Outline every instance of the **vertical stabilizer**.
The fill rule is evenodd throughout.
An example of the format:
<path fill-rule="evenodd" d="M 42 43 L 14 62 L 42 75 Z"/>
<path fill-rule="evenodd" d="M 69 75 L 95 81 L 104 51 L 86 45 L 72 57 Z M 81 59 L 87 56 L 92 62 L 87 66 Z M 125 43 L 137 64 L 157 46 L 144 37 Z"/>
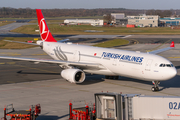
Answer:
<path fill-rule="evenodd" d="M 50 42 L 57 42 L 53 37 L 48 27 L 44 17 L 41 11 L 41 9 L 36 9 L 37 16 L 40 33 L 42 42 L 43 41 Z"/>

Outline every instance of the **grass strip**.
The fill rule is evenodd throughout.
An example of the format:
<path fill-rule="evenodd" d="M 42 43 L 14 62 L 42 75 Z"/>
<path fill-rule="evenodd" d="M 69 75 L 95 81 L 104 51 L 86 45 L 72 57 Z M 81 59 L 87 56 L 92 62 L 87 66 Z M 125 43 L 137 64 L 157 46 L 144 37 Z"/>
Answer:
<path fill-rule="evenodd" d="M 18 41 L 22 42 L 33 41 L 34 38 L 19 37 L 7 37 L 3 39 L 0 41 L 0 49 L 24 49 L 28 48 L 37 47 L 36 45 L 31 45 L 19 43 L 9 42 L 3 40 L 7 40 Z"/>
<path fill-rule="evenodd" d="M 178 35 L 180 34 L 180 30 L 178 29 L 172 29 L 169 27 L 158 27 L 148 28 L 150 27 L 144 28 L 135 28 L 117 27 L 99 27 L 88 25 L 77 25 L 61 26 L 57 23 L 55 24 L 50 24 L 48 25 L 53 35 L 54 34 L 64 34 L 79 35 L 77 34 L 86 35 L 120 35 L 124 34 L 125 35 L 130 34 L 134 34 L 151 35 Z M 22 33 L 31 34 L 40 34 L 34 31 L 38 29 L 38 25 L 24 25 L 26 26 L 22 26 L 16 29 L 12 30 L 12 32 Z M 104 31 L 102 32 L 84 32 L 88 30 L 100 31 Z M 53 22 L 55 22 L 54 20 Z"/>
<path fill-rule="evenodd" d="M 2 26 L 13 23 L 15 21 L 0 21 L 0 26 Z"/>
<path fill-rule="evenodd" d="M 93 45 L 94 46 L 99 47 L 103 47 L 107 48 L 116 46 L 125 45 L 129 43 L 129 41 L 124 39 L 116 39 L 108 41 L 107 41 Z"/>

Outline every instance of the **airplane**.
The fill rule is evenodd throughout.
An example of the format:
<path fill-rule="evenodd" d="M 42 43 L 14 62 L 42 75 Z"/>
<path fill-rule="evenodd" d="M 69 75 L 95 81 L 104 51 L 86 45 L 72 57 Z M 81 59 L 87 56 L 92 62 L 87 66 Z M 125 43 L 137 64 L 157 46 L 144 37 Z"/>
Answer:
<path fill-rule="evenodd" d="M 118 79 L 119 76 L 127 77 L 137 79 L 148 81 L 152 81 L 154 85 L 151 90 L 154 92 L 159 91 L 159 87 L 160 81 L 164 81 L 172 78 L 177 75 L 177 70 L 169 60 L 155 54 L 174 48 L 174 42 L 171 43 L 170 47 L 165 48 L 145 53 L 123 50 L 107 48 L 103 48 L 97 47 L 68 43 L 62 43 L 67 40 L 63 40 L 59 42 L 54 39 L 48 27 L 42 12 L 41 9 L 36 9 L 37 16 L 41 39 L 35 43 L 25 43 L 28 44 L 32 44 L 40 46 L 47 54 L 53 58 L 53 60 L 50 60 L 31 58 L 9 57 L 5 56 L 0 56 L 0 59 L 7 59 L 27 61 L 32 61 L 36 63 L 49 63 L 56 64 L 63 69 L 61 72 L 61 76 L 68 81 L 72 83 L 82 83 L 86 77 L 86 73 L 105 75 L 105 79 L 112 78 Z M 23 42 L 14 41 L 14 42 L 23 43 Z M 13 42 L 12 40 L 8 42 Z"/>

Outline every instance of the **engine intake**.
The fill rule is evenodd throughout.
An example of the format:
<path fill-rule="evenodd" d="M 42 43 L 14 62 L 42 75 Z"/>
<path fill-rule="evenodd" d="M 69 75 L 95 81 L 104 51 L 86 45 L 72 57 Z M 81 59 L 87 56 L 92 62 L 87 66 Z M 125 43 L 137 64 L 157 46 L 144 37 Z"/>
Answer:
<path fill-rule="evenodd" d="M 66 69 L 62 71 L 61 74 L 62 77 L 72 83 L 82 83 L 85 79 L 85 74 L 82 70 L 78 69 Z"/>

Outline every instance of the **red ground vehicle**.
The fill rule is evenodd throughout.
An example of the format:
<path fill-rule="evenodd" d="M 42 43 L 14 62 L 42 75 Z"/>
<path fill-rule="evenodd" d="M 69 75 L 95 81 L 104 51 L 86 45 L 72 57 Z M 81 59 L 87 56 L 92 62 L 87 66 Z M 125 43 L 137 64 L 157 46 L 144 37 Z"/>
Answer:
<path fill-rule="evenodd" d="M 34 106 L 32 106 L 34 105 L 30 106 L 29 110 L 16 110 L 13 108 L 13 104 L 9 104 L 11 105 L 7 105 L 4 109 L 4 117 L 0 119 L 3 120 L 36 120 L 36 119 L 41 112 L 41 108 L 40 104 L 38 104 Z"/>
<path fill-rule="evenodd" d="M 72 103 L 70 103 L 69 106 L 69 119 L 76 120 L 95 120 L 95 112 L 96 114 L 95 105 L 94 103 L 93 108 L 89 108 L 89 107 L 87 104 L 86 107 L 76 108 L 72 108 Z"/>

